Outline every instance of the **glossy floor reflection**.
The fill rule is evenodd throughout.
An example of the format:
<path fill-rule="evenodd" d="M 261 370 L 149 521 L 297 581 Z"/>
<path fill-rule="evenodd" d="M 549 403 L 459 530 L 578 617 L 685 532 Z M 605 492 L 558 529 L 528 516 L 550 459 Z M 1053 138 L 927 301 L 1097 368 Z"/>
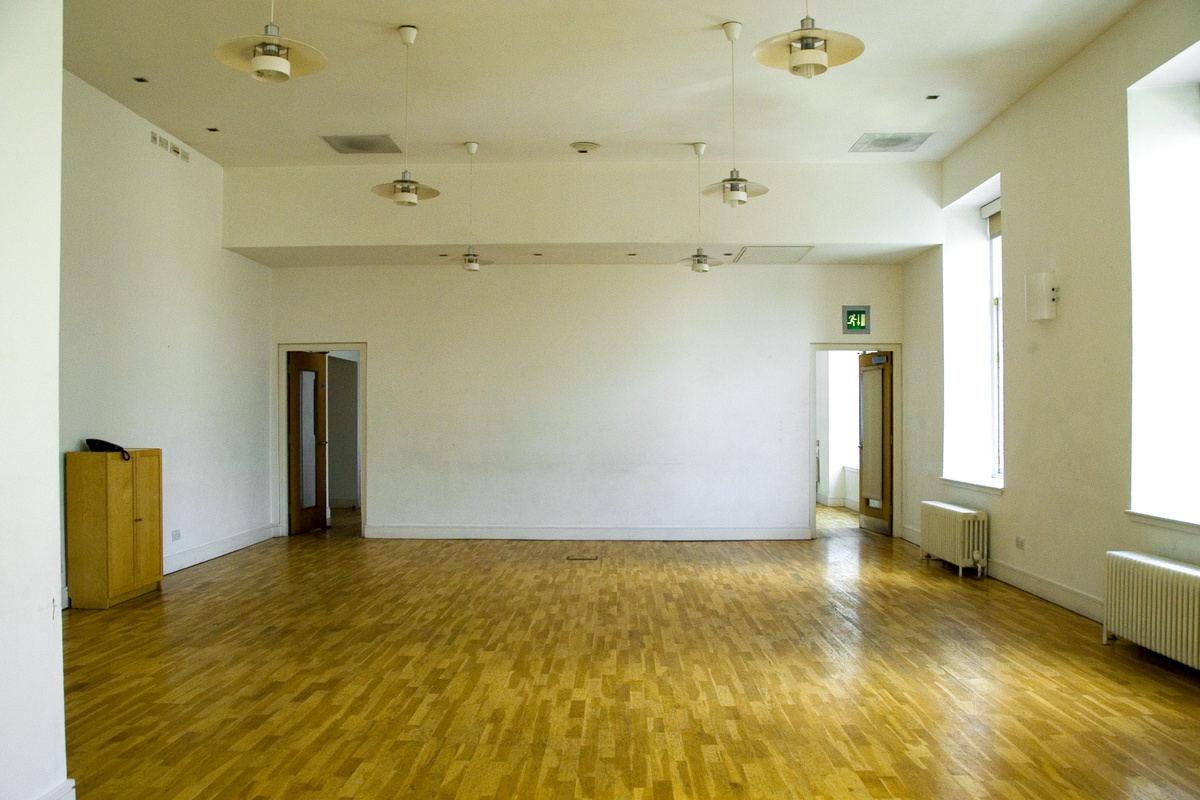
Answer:
<path fill-rule="evenodd" d="M 65 616 L 68 764 L 82 800 L 254 798 L 969 798 L 1179 798 L 1200 796 L 1200 675 L 1130 645 L 1101 646 L 1099 625 L 991 579 L 961 578 L 911 545 L 836 521 L 811 542 L 714 542 L 368 541 L 357 536 L 357 518 L 343 517 L 331 531 L 267 542 L 166 577 L 162 594 L 141 597 L 108 611 L 69 611 Z"/>

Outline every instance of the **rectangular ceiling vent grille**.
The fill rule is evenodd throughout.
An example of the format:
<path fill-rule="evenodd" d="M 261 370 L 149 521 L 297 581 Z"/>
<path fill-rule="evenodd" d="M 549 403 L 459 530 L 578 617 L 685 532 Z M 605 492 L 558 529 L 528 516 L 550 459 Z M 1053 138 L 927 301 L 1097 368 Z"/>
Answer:
<path fill-rule="evenodd" d="M 379 135 L 347 135 L 325 136 L 321 137 L 337 152 L 343 154 L 383 154 L 400 153 L 401 150 L 389 134 Z"/>
<path fill-rule="evenodd" d="M 914 152 L 933 134 L 929 132 L 919 133 L 864 133 L 851 148 L 850 152 Z"/>
<path fill-rule="evenodd" d="M 735 258 L 733 263 L 758 264 L 800 264 L 804 258 L 813 248 L 809 246 L 747 246 L 742 248 Z"/>

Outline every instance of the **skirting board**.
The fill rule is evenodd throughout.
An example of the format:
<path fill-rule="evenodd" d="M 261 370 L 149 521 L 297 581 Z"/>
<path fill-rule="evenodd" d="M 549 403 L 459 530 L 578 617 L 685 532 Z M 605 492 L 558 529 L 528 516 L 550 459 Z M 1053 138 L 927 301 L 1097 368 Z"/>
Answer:
<path fill-rule="evenodd" d="M 58 786 L 34 800 L 76 800 L 76 794 L 75 783 L 73 779 L 67 779 Z"/>
<path fill-rule="evenodd" d="M 902 538 L 911 543 L 919 546 L 921 541 L 921 536 L 920 529 L 907 525 L 901 525 L 900 528 L 901 538 Z"/>
<path fill-rule="evenodd" d="M 695 528 L 639 527 L 633 528 L 591 527 L 458 526 L 373 526 L 367 525 L 364 534 L 366 538 L 403 539 L 499 539 L 522 540 L 577 541 L 611 540 L 618 541 L 722 541 L 745 540 L 804 540 L 812 538 L 812 530 L 806 527 L 718 528 Z"/>
<path fill-rule="evenodd" d="M 164 557 L 164 574 L 172 573 L 239 550 L 277 536 L 279 526 L 271 525 L 252 530 L 223 539 L 169 555 Z"/>
<path fill-rule="evenodd" d="M 994 559 L 988 559 L 988 576 L 996 579 L 1098 622 L 1104 622 L 1104 603 L 1103 599 L 1079 591 L 1052 580 L 1041 577 Z"/>

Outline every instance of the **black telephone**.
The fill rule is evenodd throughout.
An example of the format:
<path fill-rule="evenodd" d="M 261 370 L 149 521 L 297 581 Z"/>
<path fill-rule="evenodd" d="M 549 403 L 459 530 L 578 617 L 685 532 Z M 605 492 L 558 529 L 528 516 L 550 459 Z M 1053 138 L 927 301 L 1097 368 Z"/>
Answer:
<path fill-rule="evenodd" d="M 85 441 L 90 452 L 121 452 L 123 461 L 129 461 L 131 457 L 126 449 L 114 443 L 99 439 L 89 438 Z"/>

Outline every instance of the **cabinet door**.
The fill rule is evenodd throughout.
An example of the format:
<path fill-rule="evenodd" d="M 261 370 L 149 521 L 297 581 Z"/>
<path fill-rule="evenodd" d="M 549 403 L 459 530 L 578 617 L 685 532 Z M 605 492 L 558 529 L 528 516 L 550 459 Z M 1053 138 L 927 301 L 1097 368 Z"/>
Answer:
<path fill-rule="evenodd" d="M 135 555 L 133 461 L 123 461 L 119 453 L 105 454 L 108 503 L 107 515 L 108 559 L 108 596 L 115 596 L 131 591 L 137 586 L 135 574 Z"/>
<path fill-rule="evenodd" d="M 134 585 L 141 586 L 161 580 L 162 570 L 161 451 L 156 450 L 134 451 L 133 547 Z"/>

